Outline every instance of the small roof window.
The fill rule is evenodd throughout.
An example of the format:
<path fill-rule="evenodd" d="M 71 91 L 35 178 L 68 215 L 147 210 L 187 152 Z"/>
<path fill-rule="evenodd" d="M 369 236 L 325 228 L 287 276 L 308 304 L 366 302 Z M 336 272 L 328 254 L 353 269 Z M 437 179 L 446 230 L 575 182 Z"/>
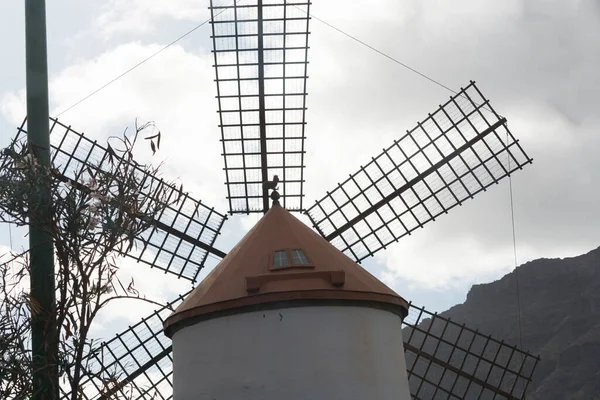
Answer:
<path fill-rule="evenodd" d="M 300 249 L 291 249 L 287 249 L 277 250 L 272 253 L 272 258 L 271 269 L 296 268 L 315 268 L 310 262 L 304 250 Z"/>
<path fill-rule="evenodd" d="M 293 264 L 298 265 L 308 265 L 309 263 L 308 259 L 305 254 L 303 250 L 299 249 L 294 249 L 291 251 L 292 253 Z"/>
<path fill-rule="evenodd" d="M 273 261 L 273 267 L 280 267 L 289 266 L 289 260 L 287 250 L 280 250 L 274 252 Z"/>

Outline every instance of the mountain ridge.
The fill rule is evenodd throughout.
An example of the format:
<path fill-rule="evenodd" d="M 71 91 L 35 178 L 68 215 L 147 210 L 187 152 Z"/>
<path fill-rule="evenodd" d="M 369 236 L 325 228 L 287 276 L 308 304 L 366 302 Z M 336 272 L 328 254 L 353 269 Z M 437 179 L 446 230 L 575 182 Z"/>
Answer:
<path fill-rule="evenodd" d="M 445 311 L 441 315 L 474 328 L 542 357 L 529 388 L 528 400 L 600 399 L 600 246 L 583 255 L 565 258 L 543 258 L 527 262 L 505 276 L 493 282 L 475 285 L 470 290 L 464 303 L 456 305 Z M 517 278 L 519 293 L 519 301 L 517 301 Z"/>

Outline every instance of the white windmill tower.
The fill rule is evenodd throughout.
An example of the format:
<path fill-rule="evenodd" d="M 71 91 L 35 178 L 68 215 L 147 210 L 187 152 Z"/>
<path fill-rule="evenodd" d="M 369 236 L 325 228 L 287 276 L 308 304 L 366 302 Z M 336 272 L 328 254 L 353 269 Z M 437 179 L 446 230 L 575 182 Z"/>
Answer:
<path fill-rule="evenodd" d="M 274 201 L 273 206 L 165 322 L 165 332 L 173 341 L 175 399 L 345 399 L 410 399 L 402 337 L 402 319 L 409 313 L 407 302 Z"/>

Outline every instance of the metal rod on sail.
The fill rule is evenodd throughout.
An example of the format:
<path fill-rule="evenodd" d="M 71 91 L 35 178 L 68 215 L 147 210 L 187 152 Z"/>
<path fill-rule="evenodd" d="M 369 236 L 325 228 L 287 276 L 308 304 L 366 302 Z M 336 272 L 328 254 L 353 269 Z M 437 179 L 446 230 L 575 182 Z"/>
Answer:
<path fill-rule="evenodd" d="M 259 105 L 260 136 L 261 156 L 261 176 L 263 183 L 268 181 L 266 137 L 266 116 L 265 107 L 264 62 L 263 24 L 263 0 L 258 0 L 258 73 Z M 266 213 L 269 209 L 269 196 L 268 189 L 263 186 L 262 190 L 263 204 L 263 212 Z"/>

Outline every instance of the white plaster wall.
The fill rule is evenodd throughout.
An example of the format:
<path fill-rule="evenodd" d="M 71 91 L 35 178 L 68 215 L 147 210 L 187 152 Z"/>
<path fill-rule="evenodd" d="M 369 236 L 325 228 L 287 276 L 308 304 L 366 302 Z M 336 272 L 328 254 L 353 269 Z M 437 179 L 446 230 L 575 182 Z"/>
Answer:
<path fill-rule="evenodd" d="M 256 400 L 260 399 L 271 400 L 332 400 L 341 399 L 410 400 L 403 347 L 400 317 L 390 312 L 368 308 L 328 306 L 290 308 L 241 314 L 204 321 L 176 332 L 173 338 L 174 360 L 174 400 Z"/>

